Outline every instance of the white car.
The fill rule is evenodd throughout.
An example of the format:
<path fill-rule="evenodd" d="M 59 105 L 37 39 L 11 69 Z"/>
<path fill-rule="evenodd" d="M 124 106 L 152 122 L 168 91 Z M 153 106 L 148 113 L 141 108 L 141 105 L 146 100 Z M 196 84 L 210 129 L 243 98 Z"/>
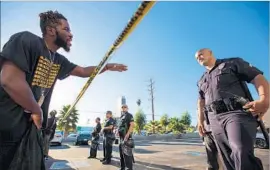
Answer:
<path fill-rule="evenodd" d="M 267 144 L 265 139 L 263 135 L 263 133 L 259 132 L 256 133 L 256 138 L 255 143 L 254 145 L 256 146 L 253 146 L 261 149 L 267 149 Z"/>
<path fill-rule="evenodd" d="M 72 133 L 74 134 L 69 134 L 65 139 L 66 142 L 75 142 L 77 138 L 78 134 L 76 134 Z"/>
<path fill-rule="evenodd" d="M 53 144 L 62 145 L 63 137 L 62 133 L 60 132 L 62 131 L 56 131 L 54 135 L 54 137 L 51 142 L 51 144 Z"/>

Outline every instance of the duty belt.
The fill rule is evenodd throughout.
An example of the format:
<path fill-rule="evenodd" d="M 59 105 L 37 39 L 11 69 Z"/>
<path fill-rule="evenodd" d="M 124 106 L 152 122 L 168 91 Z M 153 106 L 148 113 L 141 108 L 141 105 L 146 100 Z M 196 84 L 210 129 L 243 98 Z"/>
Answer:
<path fill-rule="evenodd" d="M 242 105 L 238 102 L 237 101 L 235 98 L 227 98 L 225 99 L 224 99 L 212 102 L 210 105 L 205 106 L 205 108 L 208 113 L 211 112 L 215 114 L 218 114 L 231 111 L 239 110 L 243 110 Z"/>

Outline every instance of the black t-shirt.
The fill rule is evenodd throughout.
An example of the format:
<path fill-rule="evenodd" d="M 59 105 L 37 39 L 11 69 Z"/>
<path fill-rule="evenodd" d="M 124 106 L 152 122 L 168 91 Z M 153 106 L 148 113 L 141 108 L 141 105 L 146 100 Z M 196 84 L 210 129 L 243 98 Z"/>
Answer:
<path fill-rule="evenodd" d="M 2 51 L 0 54 L 0 61 L 7 60 L 11 61 L 23 71 L 24 71 L 26 75 L 26 79 L 31 89 L 36 100 L 38 101 L 41 95 L 42 91 L 46 91 L 44 93 L 46 97 L 41 107 L 43 111 L 44 118 L 43 127 L 46 127 L 48 114 L 48 109 L 53 89 L 57 79 L 65 79 L 76 66 L 63 56 L 58 53 L 53 54 L 48 50 L 44 41 L 42 38 L 29 32 L 26 31 L 13 34 L 8 41 L 4 46 Z M 1 86 L 0 88 L 0 130 L 7 130 L 17 125 L 22 121 L 24 121 L 25 111 L 21 106 L 14 102 Z"/>
<path fill-rule="evenodd" d="M 108 127 L 112 125 L 114 126 L 114 124 L 115 124 L 113 119 L 111 118 L 107 119 L 107 121 L 105 123 L 104 127 Z M 112 130 L 106 130 L 108 129 L 104 130 L 104 134 L 106 135 L 107 134 L 111 134 L 112 132 Z"/>

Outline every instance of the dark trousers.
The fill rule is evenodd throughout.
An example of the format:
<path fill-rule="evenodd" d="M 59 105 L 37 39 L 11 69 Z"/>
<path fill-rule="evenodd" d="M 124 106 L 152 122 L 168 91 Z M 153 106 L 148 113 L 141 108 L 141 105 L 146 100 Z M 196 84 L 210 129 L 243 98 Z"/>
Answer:
<path fill-rule="evenodd" d="M 8 170 L 9 167 L 17 149 L 20 142 L 27 128 L 27 122 L 22 121 L 22 122 L 19 123 L 14 127 L 10 130 L 6 131 L 0 131 L 0 170 Z"/>
<path fill-rule="evenodd" d="M 204 136 L 203 141 L 204 139 L 205 146 L 207 157 L 208 169 L 211 170 L 219 170 L 218 157 L 218 151 L 215 143 L 214 138 L 211 133 L 212 132 L 210 132 L 205 135 L 207 136 Z"/>
<path fill-rule="evenodd" d="M 106 156 L 106 144 L 105 137 L 103 137 L 103 157 L 105 160 Z"/>
<path fill-rule="evenodd" d="M 213 136 L 214 136 L 218 151 L 219 151 L 222 158 L 222 162 L 224 166 L 224 170 L 264 170 L 260 159 L 256 158 L 254 154 L 254 141 L 256 136 L 257 126 L 258 124 L 255 118 L 249 113 L 242 111 L 235 111 L 233 112 L 229 112 L 218 114 L 209 113 L 209 119 L 212 132 Z"/>
<path fill-rule="evenodd" d="M 98 148 L 99 146 L 99 136 L 97 137 L 95 137 L 92 142 L 90 148 L 90 156 L 95 157 L 96 157 Z"/>
<path fill-rule="evenodd" d="M 113 144 L 108 137 L 105 136 L 103 142 L 103 154 L 106 161 L 110 162 L 112 157 L 112 154 Z"/>
<path fill-rule="evenodd" d="M 133 157 L 131 156 L 129 156 L 125 154 L 124 153 L 122 149 L 122 145 L 123 145 L 121 141 L 119 145 L 120 160 L 121 170 L 133 170 Z M 121 140 L 122 142 L 122 139 Z"/>

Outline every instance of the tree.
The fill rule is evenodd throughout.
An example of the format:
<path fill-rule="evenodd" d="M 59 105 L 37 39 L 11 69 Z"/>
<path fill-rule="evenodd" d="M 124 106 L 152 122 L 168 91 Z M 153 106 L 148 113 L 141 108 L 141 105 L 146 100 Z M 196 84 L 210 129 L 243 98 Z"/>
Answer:
<path fill-rule="evenodd" d="M 187 128 L 187 132 L 193 133 L 192 132 L 196 131 L 196 127 L 195 126 L 191 126 Z"/>
<path fill-rule="evenodd" d="M 160 132 L 162 130 L 162 126 L 161 126 L 160 122 L 155 120 L 156 121 L 151 121 L 145 125 L 145 127 L 144 128 L 148 131 L 146 132 L 153 133 Z"/>
<path fill-rule="evenodd" d="M 146 123 L 146 116 L 140 108 L 135 114 L 134 118 L 135 122 L 135 129 L 140 135 L 141 133 L 141 129 L 142 131 Z"/>
<path fill-rule="evenodd" d="M 170 117 L 169 122 L 170 122 L 168 126 L 170 130 L 176 133 L 182 133 L 184 131 L 185 127 L 181 122 L 179 118 L 175 117 L 171 118 Z"/>
<path fill-rule="evenodd" d="M 161 117 L 160 122 L 160 124 L 164 127 L 165 133 L 167 131 L 167 127 L 169 124 L 169 116 L 166 114 L 165 114 Z"/>
<path fill-rule="evenodd" d="M 187 111 L 183 113 L 180 120 L 181 123 L 186 126 L 186 128 L 190 127 L 191 123 L 191 116 Z"/>
<path fill-rule="evenodd" d="M 78 120 L 79 119 L 78 116 L 79 115 L 78 112 L 74 106 L 74 108 L 68 116 L 63 120 L 64 117 L 68 111 L 71 106 L 72 105 L 64 105 L 60 111 L 59 114 L 60 114 L 59 117 L 59 121 L 60 119 L 58 126 L 59 129 L 64 131 L 65 133 L 65 134 L 70 131 L 75 131 L 77 126 Z"/>

